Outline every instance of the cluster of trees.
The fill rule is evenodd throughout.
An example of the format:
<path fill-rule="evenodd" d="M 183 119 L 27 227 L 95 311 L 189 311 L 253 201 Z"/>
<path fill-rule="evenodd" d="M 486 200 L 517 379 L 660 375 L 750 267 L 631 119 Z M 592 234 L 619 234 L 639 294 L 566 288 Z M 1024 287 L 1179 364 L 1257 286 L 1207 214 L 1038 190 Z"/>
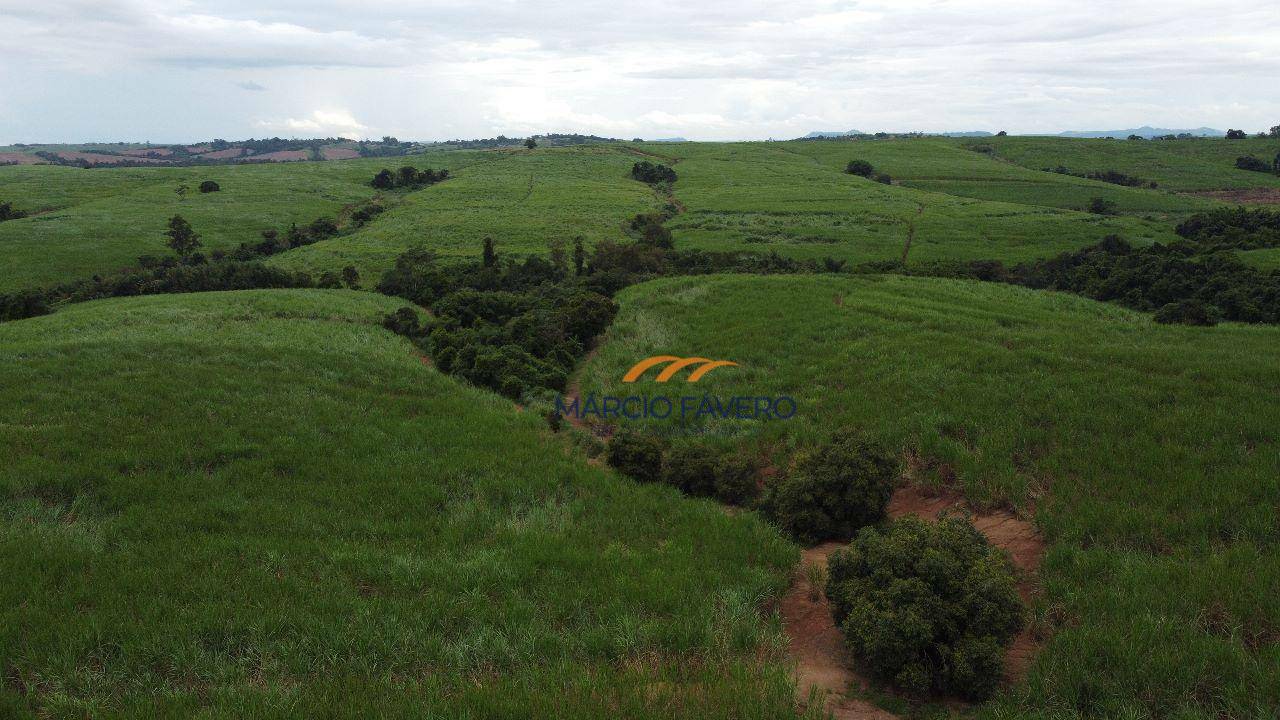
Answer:
<path fill-rule="evenodd" d="M 1194 214 L 1175 228 L 1177 235 L 1194 241 L 1205 249 L 1231 249 L 1246 250 L 1273 247 L 1280 247 L 1280 211 L 1274 211 L 1237 206 L 1228 208 L 1217 208 L 1207 212 Z"/>
<path fill-rule="evenodd" d="M 1273 161 L 1269 162 L 1251 155 L 1246 155 L 1238 157 L 1235 162 L 1235 167 L 1239 169 L 1257 172 L 1280 174 L 1280 153 L 1278 153 Z"/>
<path fill-rule="evenodd" d="M 378 172 L 370 183 L 372 187 L 382 190 L 417 188 L 428 186 L 449 179 L 449 172 L 446 168 L 436 171 L 430 168 L 419 170 L 412 166 L 403 166 L 394 172 L 385 168 Z"/>
<path fill-rule="evenodd" d="M 1114 170 L 1106 170 L 1082 172 L 1076 172 L 1063 165 L 1059 165 L 1049 170 L 1054 173 L 1090 179 L 1128 187 L 1148 187 L 1153 189 L 1158 187 L 1158 182 L 1150 181 Z"/>
<path fill-rule="evenodd" d="M 1017 593 L 1014 570 L 1005 553 L 991 546 L 966 518 L 947 516 L 935 524 L 912 517 L 886 522 L 886 510 L 897 476 L 897 463 L 886 449 L 855 432 L 839 431 L 826 441 L 799 452 L 778 477 L 765 485 L 758 464 L 742 454 L 690 443 L 673 444 L 651 433 L 624 428 L 610 439 L 605 458 L 612 467 L 641 482 L 664 482 L 690 495 L 758 508 L 768 519 L 804 544 L 856 537 L 851 546 L 832 555 L 825 591 L 831 602 L 833 617 L 854 654 L 873 671 L 905 691 L 921 695 L 941 693 L 977 700 L 989 697 L 1000 680 L 1005 646 L 1024 623 L 1024 607 Z"/>
<path fill-rule="evenodd" d="M 910 272 L 1012 283 L 1033 288 L 1065 291 L 1154 313 L 1159 322 L 1212 325 L 1221 320 L 1257 323 L 1280 324 L 1280 271 L 1264 272 L 1240 262 L 1233 252 L 1184 241 L 1136 248 L 1117 236 L 1110 236 L 1097 245 L 1009 268 L 998 261 L 973 261 L 957 264 L 940 264 L 925 268 L 912 268 Z"/>
<path fill-rule="evenodd" d="M 892 180 L 891 176 L 883 172 L 877 172 L 872 164 L 865 160 L 858 159 L 850 161 L 846 166 L 845 173 L 856 175 L 877 181 L 884 184 L 891 184 Z"/>
<path fill-rule="evenodd" d="M 0 221 L 19 219 L 27 217 L 27 213 L 21 210 L 15 209 L 10 202 L 0 203 Z"/>
<path fill-rule="evenodd" d="M 1113 201 L 1100 197 L 1093 197 L 1086 208 L 1086 210 L 1091 213 L 1101 215 L 1118 215 L 1118 205 Z"/>
<path fill-rule="evenodd" d="M 438 368 L 514 399 L 548 389 L 562 390 L 570 371 L 595 338 L 612 320 L 618 308 L 611 298 L 591 288 L 581 277 L 585 254 L 578 240 L 572 269 L 562 244 L 554 244 L 548 257 L 530 256 L 519 262 L 500 258 L 491 240 L 486 239 L 480 262 L 443 264 L 429 250 L 413 249 L 400 256 L 378 285 L 379 292 L 401 297 L 431 310 L 432 321 L 410 337 L 429 351 Z"/>
<path fill-rule="evenodd" d="M 727 504 L 746 506 L 759 496 L 759 465 L 739 452 L 726 452 L 695 442 L 673 444 L 655 434 L 623 428 L 610 439 L 606 455 L 607 464 L 640 482 L 661 482 L 672 486 L 693 497 L 711 497 Z"/>
<path fill-rule="evenodd" d="M 1237 129 L 1228 129 L 1226 133 L 1225 138 L 1229 140 L 1240 139 L 1244 139 L 1248 136 L 1245 131 Z"/>
<path fill-rule="evenodd" d="M 664 183 L 668 184 L 676 182 L 677 174 L 672 168 L 664 164 L 642 161 L 634 164 L 631 170 L 631 177 L 638 181 L 651 184 Z"/>
<path fill-rule="evenodd" d="M 204 193 L 218 192 L 221 190 L 220 186 L 217 182 L 210 180 L 205 180 L 198 186 L 199 192 Z"/>

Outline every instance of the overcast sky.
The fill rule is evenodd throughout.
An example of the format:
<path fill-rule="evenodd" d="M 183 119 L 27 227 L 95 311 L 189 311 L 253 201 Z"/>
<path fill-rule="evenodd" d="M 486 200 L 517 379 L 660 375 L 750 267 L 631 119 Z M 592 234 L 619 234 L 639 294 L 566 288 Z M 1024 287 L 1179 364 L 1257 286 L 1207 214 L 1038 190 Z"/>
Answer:
<path fill-rule="evenodd" d="M 343 136 L 436 139 L 573 131 L 629 138 L 682 136 L 692 139 L 789 138 L 814 130 L 1007 130 L 1017 133 L 1155 126 L 1265 129 L 1280 123 L 1280 7 L 1276 0 L 1132 0 L 1126 3 L 945 1 L 624 1 L 282 0 L 0 0 L 0 142 L 143 140 L 174 142 L 211 138 Z"/>

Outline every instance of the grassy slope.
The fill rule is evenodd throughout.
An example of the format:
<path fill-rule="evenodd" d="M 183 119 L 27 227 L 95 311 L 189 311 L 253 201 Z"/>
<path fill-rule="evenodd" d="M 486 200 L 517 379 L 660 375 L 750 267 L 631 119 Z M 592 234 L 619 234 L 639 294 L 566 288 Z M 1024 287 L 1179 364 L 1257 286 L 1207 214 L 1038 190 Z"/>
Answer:
<path fill-rule="evenodd" d="M 1024 689 L 995 704 L 1000 717 L 1070 717 L 1069 709 L 1094 717 L 1270 717 L 1280 710 L 1280 549 L 1280 410 L 1274 392 L 1280 385 L 1280 328 L 1231 325 L 1202 329 L 1155 325 L 1148 316 L 1079 298 L 998 285 L 920 278 L 759 277 L 723 276 L 665 280 L 630 288 L 621 295 L 622 313 L 584 375 L 584 392 L 796 396 L 798 417 L 765 425 L 725 420 L 708 428 L 768 448 L 849 426 L 861 428 L 935 467 L 949 467 L 971 500 L 1036 507 L 1036 517 L 1052 545 L 1043 571 L 1047 595 L 1041 612 L 1058 625 Z M 735 360 L 741 367 L 719 369 L 698 383 L 622 385 L 617 381 L 633 362 L 658 353 Z M 951 473 L 920 471 L 927 478 Z"/>
<path fill-rule="evenodd" d="M 1158 182 L 1161 188 L 1174 191 L 1186 191 L 1280 187 L 1280 177 L 1236 169 L 1234 164 L 1237 157 L 1250 153 L 1269 162 L 1280 152 L 1280 140 L 1254 138 L 1243 140 L 1205 139 L 1170 141 L 1135 141 L 1036 137 L 1005 137 L 966 141 L 967 145 L 988 145 L 994 148 L 997 156 L 1031 169 L 1041 170 L 1062 165 L 1079 172 L 1115 170 Z"/>
<path fill-rule="evenodd" d="M 316 272 L 354 264 L 364 277 L 377 277 L 391 266 L 398 253 L 421 243 L 444 255 L 478 257 L 484 237 L 494 237 L 499 253 L 545 253 L 550 239 L 559 238 L 570 247 L 575 236 L 583 236 L 589 245 L 601 239 L 621 237 L 623 222 L 634 214 L 656 209 L 661 205 L 650 188 L 629 178 L 629 170 L 638 157 L 618 145 L 598 145 L 569 148 L 494 151 L 483 155 L 486 161 L 462 169 L 449 182 L 409 195 L 404 203 L 357 233 L 296 250 L 273 259 L 274 265 Z"/>
<path fill-rule="evenodd" d="M 887 186 L 843 173 L 844 157 L 812 157 L 816 143 L 769 143 L 646 145 L 644 149 L 678 159 L 675 193 L 689 211 L 669 223 L 682 247 L 771 250 L 798 257 L 837 257 L 857 262 L 901 258 L 911 225 L 916 228 L 908 260 L 916 261 L 989 258 L 1016 261 L 1041 257 L 1095 243 L 1109 233 L 1119 233 L 1137 242 L 1172 239 L 1171 224 L 1130 217 L 1105 217 L 1050 207 L 989 201 L 897 186 Z"/>
<path fill-rule="evenodd" d="M 8 261 L 0 269 L 0 292 L 74 280 L 134 265 L 139 255 L 167 253 L 163 236 L 169 216 L 180 213 L 192 224 L 207 249 L 226 249 L 258 238 L 263 229 L 285 230 L 291 222 L 303 224 L 322 216 L 334 217 L 344 206 L 373 197 L 375 191 L 367 184 L 378 168 L 410 165 L 458 168 L 474 160 L 475 153 L 457 152 L 400 158 L 342 161 L 178 168 L 83 169 L 52 166 L 0 166 L 0 198 L 24 210 L 54 209 L 25 219 L 0 223 L 0 251 Z M 201 194 L 196 188 L 206 178 L 220 183 L 221 193 Z M 173 191 L 183 182 L 191 188 L 184 200 Z"/>
<path fill-rule="evenodd" d="M 0 716 L 20 716 L 24 690 L 43 717 L 364 717 L 375 705 L 383 717 L 462 716 L 788 717 L 793 712 L 785 669 L 771 652 L 778 633 L 757 612 L 758 604 L 780 588 L 796 550 L 750 516 L 732 516 L 658 486 L 636 486 L 567 453 L 539 420 L 486 393 L 461 386 L 421 364 L 410 345 L 375 324 L 397 301 L 342 291 L 263 291 L 112 300 L 76 306 L 52 316 L 0 325 L 0 457 L 0 668 Z"/>
<path fill-rule="evenodd" d="M 950 139 L 926 139 L 788 143 L 788 149 L 816 158 L 831 169 L 840 170 L 852 159 L 868 160 L 906 186 L 954 195 L 995 201 L 1083 210 L 1093 198 L 1102 197 L 1115 203 L 1121 213 L 1157 214 L 1162 220 L 1213 207 L 1217 204 L 1209 200 L 1179 196 L 1157 190 L 1126 187 L 1072 176 L 1029 169 L 966 149 Z"/>

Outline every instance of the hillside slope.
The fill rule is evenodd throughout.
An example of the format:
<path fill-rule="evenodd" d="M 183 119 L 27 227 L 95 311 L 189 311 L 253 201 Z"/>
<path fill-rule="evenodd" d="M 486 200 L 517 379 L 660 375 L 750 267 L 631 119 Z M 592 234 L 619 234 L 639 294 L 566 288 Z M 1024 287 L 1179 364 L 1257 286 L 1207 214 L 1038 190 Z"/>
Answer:
<path fill-rule="evenodd" d="M 1280 711 L 1280 605 L 1270 601 L 1280 586 L 1280 432 L 1280 328 L 1235 325 L 1201 328 L 1156 325 L 1145 315 L 1071 296 L 1000 285 L 926 278 L 803 276 L 777 277 L 711 276 L 662 280 L 629 288 L 619 296 L 623 310 L 581 378 L 582 393 L 709 395 L 723 398 L 792 395 L 798 410 L 790 420 L 719 419 L 693 423 L 714 439 L 783 461 L 789 447 L 840 428 L 858 428 L 899 450 L 915 481 L 962 490 L 977 507 L 1014 507 L 1034 516 L 1050 545 L 1043 569 L 1044 596 L 1036 624 L 1049 638 L 1024 687 L 1004 697 L 990 709 L 993 717 L 1271 717 Z M 718 369 L 697 383 L 622 385 L 619 379 L 636 360 L 658 354 L 731 360 L 739 366 Z"/>
<path fill-rule="evenodd" d="M 787 670 L 776 654 L 777 631 L 757 610 L 783 586 L 796 549 L 751 516 L 733 517 L 662 487 L 634 485 L 567 452 L 539 418 L 436 373 L 402 340 L 375 324 L 398 301 L 343 291 L 258 291 L 112 300 L 75 306 L 55 315 L 0 325 L 0 457 L 0 668 L 0 715 L 7 717 L 363 717 L 376 704 L 380 716 L 565 717 L 636 717 L 792 717 Z"/>

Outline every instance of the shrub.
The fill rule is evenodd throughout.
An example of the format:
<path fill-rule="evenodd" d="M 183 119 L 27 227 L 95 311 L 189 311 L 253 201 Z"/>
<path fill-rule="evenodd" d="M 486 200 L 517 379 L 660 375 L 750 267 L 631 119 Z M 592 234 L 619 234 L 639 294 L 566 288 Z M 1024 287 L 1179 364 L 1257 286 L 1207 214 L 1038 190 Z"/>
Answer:
<path fill-rule="evenodd" d="M 1197 299 L 1189 299 L 1169 303 L 1161 307 L 1154 315 L 1154 320 L 1159 323 L 1166 324 L 1180 324 L 1196 326 L 1212 326 L 1217 324 L 1217 312 Z"/>
<path fill-rule="evenodd" d="M 864 528 L 850 546 L 831 555 L 826 593 L 831 602 L 833 617 L 854 654 L 880 676 L 913 693 L 940 692 L 977 700 L 991 696 L 1000 677 L 1004 644 L 1023 627 L 1023 608 L 1017 592 L 1012 566 L 1003 552 L 991 546 L 966 518 L 944 517 L 934 524 L 909 515 L 895 521 L 883 530 Z"/>
<path fill-rule="evenodd" d="M 1118 213 L 1116 203 L 1101 197 L 1092 198 L 1087 208 L 1088 212 L 1100 215 L 1115 215 Z"/>
<path fill-rule="evenodd" d="M 210 180 L 205 180 L 197 187 L 201 193 L 219 192 L 220 188 L 219 184 Z"/>
<path fill-rule="evenodd" d="M 678 488 L 688 495 L 703 497 L 715 494 L 719 459 L 715 451 L 705 446 L 697 444 L 686 444 L 674 447 L 667 453 L 663 463 L 663 478 L 665 482 Z"/>
<path fill-rule="evenodd" d="M 758 484 L 759 470 L 751 460 L 738 455 L 726 454 L 720 458 L 716 468 L 715 479 L 715 497 L 722 502 L 734 505 L 746 505 L 755 499 L 758 493 Z"/>
<path fill-rule="evenodd" d="M 181 258 L 189 255 L 201 246 L 200 237 L 192 228 L 190 224 L 180 215 L 175 215 L 170 218 L 168 225 L 166 245 L 176 252 Z"/>
<path fill-rule="evenodd" d="M 11 203 L 5 202 L 0 204 L 0 221 L 3 221 L 24 218 L 28 215 L 25 211 L 14 209 Z"/>
<path fill-rule="evenodd" d="M 771 518 L 803 543 L 812 544 L 825 540 L 850 538 L 859 528 L 881 521 L 893 487 L 896 467 L 891 458 L 880 448 L 854 433 L 842 431 L 826 443 L 799 455 L 791 469 L 783 479 L 770 487 L 765 506 Z"/>
<path fill-rule="evenodd" d="M 845 172 L 851 174 L 863 177 L 870 178 L 874 172 L 874 167 L 870 162 L 863 160 L 852 160 L 846 165 Z"/>
<path fill-rule="evenodd" d="M 427 332 L 421 322 L 417 311 L 410 307 L 404 306 L 385 316 L 382 323 L 384 327 L 396 334 L 415 340 L 420 340 Z"/>
<path fill-rule="evenodd" d="M 649 482 L 657 481 L 663 479 L 663 463 L 664 447 L 662 441 L 654 435 L 628 429 L 622 429 L 609 440 L 606 456 L 608 464 L 624 474 L 637 480 Z"/>
<path fill-rule="evenodd" d="M 1263 160 L 1251 155 L 1245 155 L 1237 158 L 1234 166 L 1238 169 L 1257 172 L 1271 173 L 1274 169 L 1272 165 Z"/>
<path fill-rule="evenodd" d="M 1247 135 L 1244 130 L 1234 129 L 1228 129 L 1225 136 L 1227 140 L 1228 139 L 1234 140 L 1239 139 L 1245 139 Z"/>
<path fill-rule="evenodd" d="M 892 180 L 891 176 L 886 173 L 879 172 L 874 175 L 872 179 L 879 183 L 888 185 L 892 185 Z"/>
<path fill-rule="evenodd" d="M 642 161 L 634 164 L 631 171 L 632 178 L 638 181 L 650 184 L 667 183 L 673 183 L 678 179 L 675 171 L 666 165 L 653 163 L 649 161 Z"/>

